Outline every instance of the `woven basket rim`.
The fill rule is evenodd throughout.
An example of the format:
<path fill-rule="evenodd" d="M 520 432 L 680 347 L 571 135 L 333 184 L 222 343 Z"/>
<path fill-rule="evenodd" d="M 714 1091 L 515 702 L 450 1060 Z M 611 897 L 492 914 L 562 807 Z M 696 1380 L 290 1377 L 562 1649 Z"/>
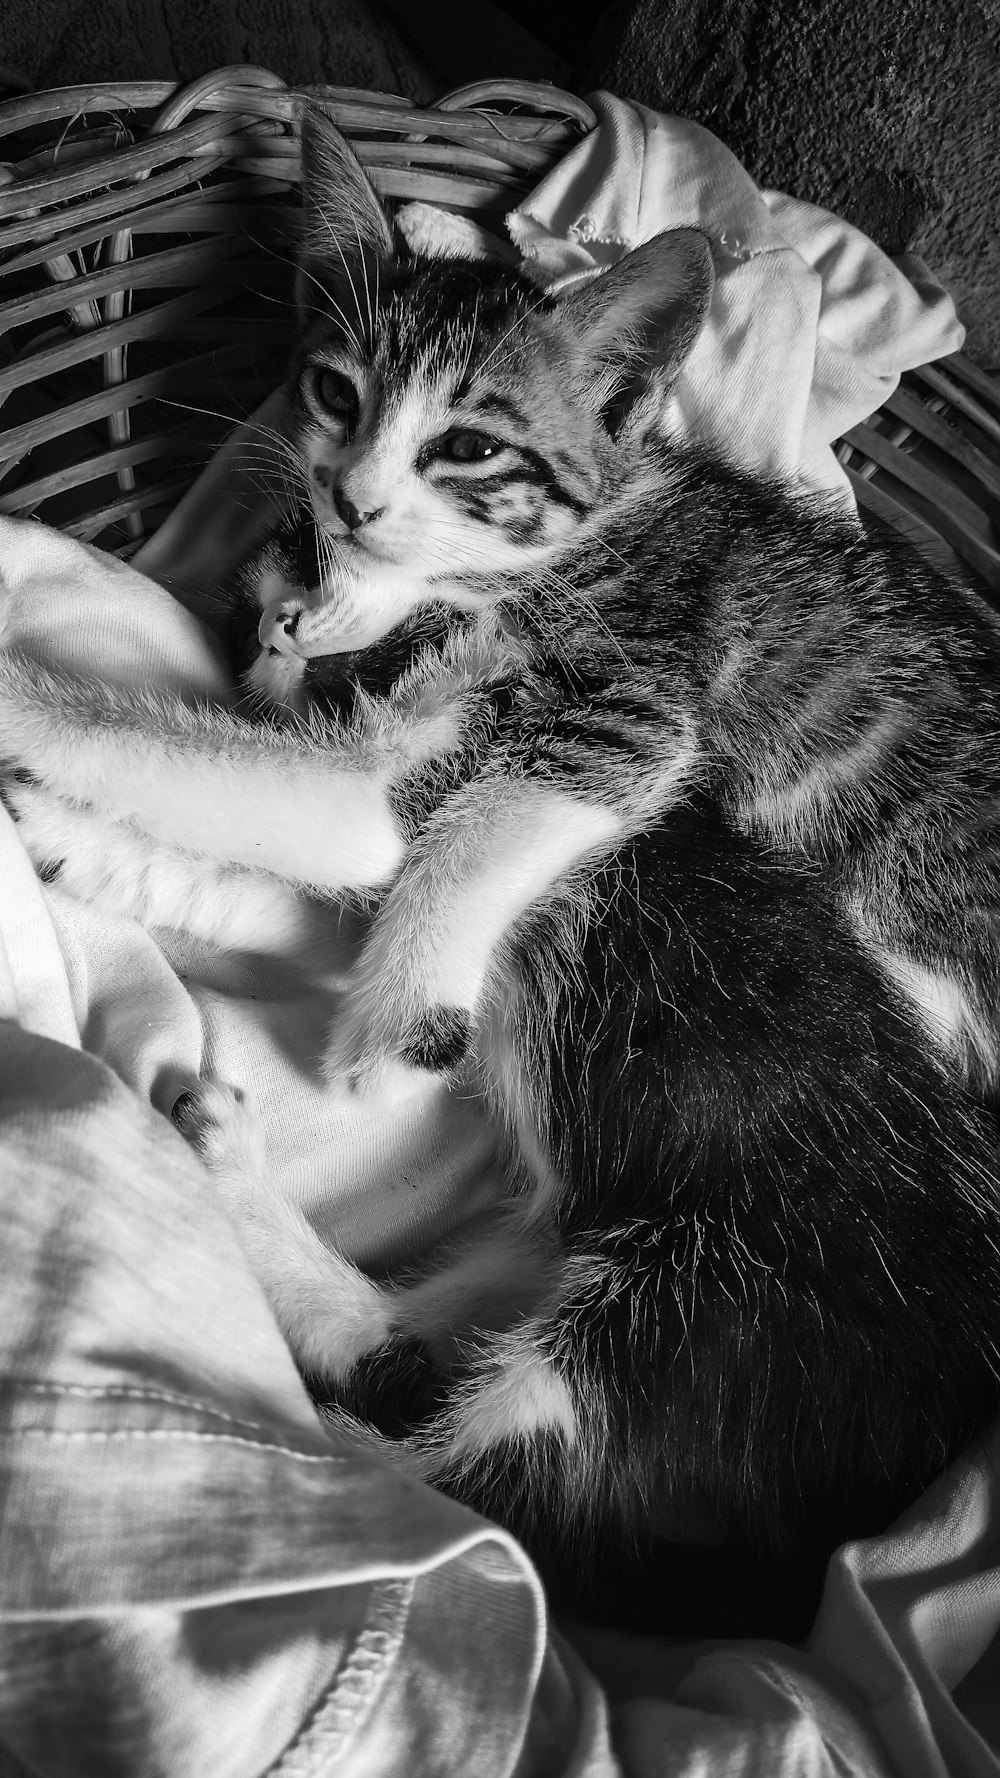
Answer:
<path fill-rule="evenodd" d="M 228 367 L 233 402 L 252 402 L 259 357 L 280 328 L 265 303 L 270 270 L 255 250 L 254 230 L 267 224 L 270 240 L 290 239 L 292 198 L 299 176 L 297 125 L 306 97 L 320 102 L 351 141 L 384 199 L 394 204 L 416 197 L 497 224 L 599 120 L 587 101 L 546 83 L 503 80 L 469 82 L 425 106 L 403 96 L 325 83 L 295 88 L 264 67 L 234 63 L 188 82 L 97 82 L 20 95 L 0 101 L 0 158 L 9 142 L 18 158 L 0 162 L 0 355 L 0 469 L 0 510 L 52 499 L 60 487 L 93 488 L 97 504 L 73 523 L 89 536 L 109 512 L 125 511 L 133 541 L 155 525 L 157 497 L 172 491 L 182 442 L 192 426 L 177 415 L 207 369 Z M 943 541 L 1000 592 L 1000 399 L 996 382 L 960 356 L 912 374 L 879 413 L 842 440 L 837 451 L 864 509 L 907 510 L 906 525 Z M 264 307 L 258 317 L 224 325 L 217 317 L 242 281 L 256 284 Z M 143 467 L 156 462 L 156 441 L 133 433 L 133 418 L 158 402 L 163 461 L 152 488 L 142 484 Z M 140 364 L 158 329 L 184 350 L 173 370 Z M 88 446 L 60 472 L 46 457 L 69 430 Z M 93 366 L 100 381 L 84 391 L 72 382 Z M 50 406 L 30 398 L 48 387 Z"/>
<path fill-rule="evenodd" d="M 157 111 L 156 131 L 166 130 L 194 111 L 234 103 L 247 94 L 274 94 L 276 113 L 290 119 L 305 97 L 321 97 L 331 108 L 352 108 L 382 117 L 385 112 L 395 113 L 392 122 L 412 124 L 469 111 L 485 113 L 500 104 L 521 105 L 537 116 L 574 122 L 583 134 L 593 130 L 599 119 L 591 106 L 583 98 L 544 82 L 529 82 L 515 79 L 480 81 L 459 86 L 424 106 L 402 95 L 326 83 L 293 86 L 264 68 L 246 64 L 219 69 L 186 83 L 156 81 L 96 82 L 49 89 L 0 101 L 0 139 L 18 130 L 68 117 L 79 119 L 93 111 L 114 112 Z"/>
<path fill-rule="evenodd" d="M 459 87 L 429 107 L 400 96 L 324 83 L 294 88 L 265 68 L 238 65 L 212 70 L 192 83 L 98 82 L 13 97 L 0 104 L 0 198 L 0 510 L 58 510 L 58 493 L 93 489 L 95 504 L 69 523 L 92 538 L 114 513 L 124 512 L 134 542 L 155 526 L 158 496 L 173 496 L 178 448 L 187 434 L 175 410 L 190 406 L 202 379 L 214 374 L 233 425 L 266 393 L 260 363 L 282 328 L 266 304 L 294 224 L 291 199 L 300 177 L 298 125 L 306 98 L 323 106 L 352 142 L 378 189 L 390 204 L 417 197 L 475 217 L 502 219 L 597 121 L 585 101 L 546 84 L 503 79 Z M 226 304 L 238 306 L 242 287 L 265 305 L 256 318 L 219 321 Z M 166 366 L 149 361 L 160 340 L 171 346 Z M 146 435 L 156 413 L 163 461 Z M 72 446 L 61 469 L 52 465 L 66 434 Z M 255 228 L 271 243 L 254 260 Z"/>

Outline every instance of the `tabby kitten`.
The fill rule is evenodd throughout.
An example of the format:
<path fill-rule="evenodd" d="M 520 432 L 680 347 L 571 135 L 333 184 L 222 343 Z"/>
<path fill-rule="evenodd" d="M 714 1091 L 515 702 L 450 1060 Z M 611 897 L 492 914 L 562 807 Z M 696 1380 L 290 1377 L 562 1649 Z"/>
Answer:
<path fill-rule="evenodd" d="M 807 1583 L 799 1620 L 834 1543 L 885 1524 L 998 1404 L 1000 1183 L 991 1113 L 998 1063 L 998 639 L 988 613 L 906 550 L 870 540 L 827 510 L 664 441 L 662 411 L 709 302 L 713 267 L 706 239 L 690 229 L 657 238 L 556 300 L 499 265 L 400 258 L 374 195 L 319 111 L 305 118 L 301 331 L 290 377 L 323 568 L 318 586 L 300 586 L 286 546 L 257 564 L 259 657 L 247 677 L 271 724 L 0 663 L 5 751 L 36 780 L 11 791 L 30 835 L 43 805 L 116 825 L 128 846 L 183 848 L 241 882 L 378 894 L 377 910 L 325 1064 L 337 1089 L 376 1096 L 446 1073 L 482 1089 L 506 1135 L 511 1201 L 415 1277 L 376 1282 L 347 1265 L 270 1188 L 252 1110 L 212 1083 L 179 1116 L 211 1164 L 299 1361 L 341 1405 L 366 1399 L 380 1352 L 420 1342 L 439 1376 L 426 1418 L 390 1444 L 401 1460 L 506 1520 L 576 1603 L 581 1550 L 635 1552 L 710 1529 Z M 72 885 L 74 841 L 56 852 Z"/>

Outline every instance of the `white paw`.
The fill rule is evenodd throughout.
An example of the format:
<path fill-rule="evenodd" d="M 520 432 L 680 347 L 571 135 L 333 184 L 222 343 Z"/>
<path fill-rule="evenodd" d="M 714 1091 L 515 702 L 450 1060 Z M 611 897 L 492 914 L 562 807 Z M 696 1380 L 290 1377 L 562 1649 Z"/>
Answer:
<path fill-rule="evenodd" d="M 47 883 L 54 882 L 66 872 L 67 854 L 74 846 L 82 812 L 63 802 L 28 772 L 16 767 L 0 770 L 0 797 L 17 825 L 19 836 L 41 880 Z"/>
<path fill-rule="evenodd" d="M 472 1017 L 465 1009 L 437 1006 L 394 1021 L 383 1005 L 379 1019 L 369 1017 L 362 999 L 346 1007 L 333 1032 L 324 1061 L 324 1075 L 334 1095 L 367 1103 L 392 1103 L 423 1094 L 451 1079 L 466 1061 L 472 1046 Z"/>
<path fill-rule="evenodd" d="M 172 1121 L 216 1178 L 225 1185 L 231 1177 L 234 1185 L 255 1177 L 262 1159 L 263 1139 L 259 1125 L 241 1090 L 220 1081 L 209 1080 L 182 1094 L 173 1107 Z"/>
<path fill-rule="evenodd" d="M 323 1074 L 332 1098 L 344 1103 L 361 1104 L 372 1108 L 392 1106 L 432 1091 L 440 1084 L 441 1077 L 425 1070 L 414 1068 L 399 1058 L 390 1054 L 377 1055 L 370 1054 L 363 1059 L 344 1057 L 339 1048 L 333 1048 L 324 1060 Z"/>
<path fill-rule="evenodd" d="M 243 683 L 249 691 L 264 699 L 268 705 L 304 714 L 307 706 L 304 683 L 305 660 L 297 655 L 282 654 L 265 647 L 243 676 Z"/>

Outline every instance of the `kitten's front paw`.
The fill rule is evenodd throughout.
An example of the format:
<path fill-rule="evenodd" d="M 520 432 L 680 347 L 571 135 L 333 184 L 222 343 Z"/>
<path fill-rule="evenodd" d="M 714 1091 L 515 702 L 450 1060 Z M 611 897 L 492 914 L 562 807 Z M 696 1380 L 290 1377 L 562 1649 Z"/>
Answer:
<path fill-rule="evenodd" d="M 79 812 L 65 805 L 28 770 L 5 762 L 0 767 L 0 799 L 16 823 L 20 837 L 42 882 L 53 883 L 64 873 L 73 836 L 73 824 L 79 822 Z"/>
<path fill-rule="evenodd" d="M 262 1158 L 262 1136 L 258 1123 L 241 1090 L 220 1081 L 202 1081 L 197 1088 L 182 1093 L 172 1108 L 171 1119 L 228 1195 L 249 1184 L 257 1174 Z"/>
<path fill-rule="evenodd" d="M 324 1074 L 333 1091 L 343 1097 L 370 1103 L 393 1103 L 428 1091 L 452 1077 L 471 1054 L 473 1031 L 471 1015 L 463 1008 L 438 1005 L 409 1020 L 401 1020 L 398 1030 L 390 1036 L 382 1027 L 381 1019 L 376 1026 L 359 1011 L 350 1013 L 337 1025 L 324 1062 Z"/>

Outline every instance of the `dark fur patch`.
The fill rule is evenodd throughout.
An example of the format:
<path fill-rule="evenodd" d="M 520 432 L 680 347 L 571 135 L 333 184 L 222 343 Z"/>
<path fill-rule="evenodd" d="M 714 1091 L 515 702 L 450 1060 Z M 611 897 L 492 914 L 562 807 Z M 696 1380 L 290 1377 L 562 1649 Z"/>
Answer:
<path fill-rule="evenodd" d="M 403 1438 L 424 1424 L 431 1422 L 442 1406 L 447 1393 L 447 1385 L 422 1343 L 415 1340 L 395 1340 L 383 1350 L 363 1356 L 352 1369 L 349 1379 L 337 1390 L 336 1405 L 349 1411 L 388 1438 Z M 306 1376 L 305 1380 L 315 1400 L 321 1405 L 332 1400 L 322 1379 Z"/>
<path fill-rule="evenodd" d="M 170 1119 L 182 1134 L 186 1133 L 190 1126 L 198 1104 L 198 1094 L 192 1089 L 185 1089 L 177 1098 L 170 1111 Z"/>
<path fill-rule="evenodd" d="M 445 1072 L 462 1061 L 468 1052 L 472 1035 L 471 1019 L 464 1009 L 439 1005 L 423 1016 L 415 1028 L 408 1033 L 400 1051 L 403 1060 L 411 1066 L 433 1072 Z"/>
<path fill-rule="evenodd" d="M 44 862 L 36 866 L 37 875 L 43 883 L 49 884 L 57 880 L 64 867 L 65 860 L 53 860 Z"/>
<path fill-rule="evenodd" d="M 387 696 L 424 650 L 440 652 L 454 623 L 436 608 L 424 608 L 408 617 L 402 624 L 365 649 L 312 658 L 306 664 L 303 680 L 312 704 L 323 712 L 348 721 L 359 689 L 371 696 Z"/>
<path fill-rule="evenodd" d="M 799 1622 L 816 1606 L 824 1554 L 845 1538 L 879 1532 L 971 1438 L 997 1404 L 999 1174 L 992 1124 L 964 1093 L 944 1084 L 906 1007 L 873 967 L 839 910 L 822 873 L 730 834 L 707 803 L 634 840 L 594 878 L 595 908 L 572 980 L 554 964 L 562 938 L 536 914 L 517 944 L 517 967 L 538 1012 L 519 1036 L 527 1077 L 550 1083 L 544 1142 L 562 1176 L 575 1182 L 558 1215 L 567 1256 L 585 1265 L 552 1319 L 550 1336 L 563 1370 L 577 1378 L 582 1400 L 599 1399 L 620 1470 L 644 1500 L 705 1502 L 715 1523 L 790 1588 Z M 531 1517 L 514 1527 L 542 1566 L 571 1588 L 572 1549 Z"/>

